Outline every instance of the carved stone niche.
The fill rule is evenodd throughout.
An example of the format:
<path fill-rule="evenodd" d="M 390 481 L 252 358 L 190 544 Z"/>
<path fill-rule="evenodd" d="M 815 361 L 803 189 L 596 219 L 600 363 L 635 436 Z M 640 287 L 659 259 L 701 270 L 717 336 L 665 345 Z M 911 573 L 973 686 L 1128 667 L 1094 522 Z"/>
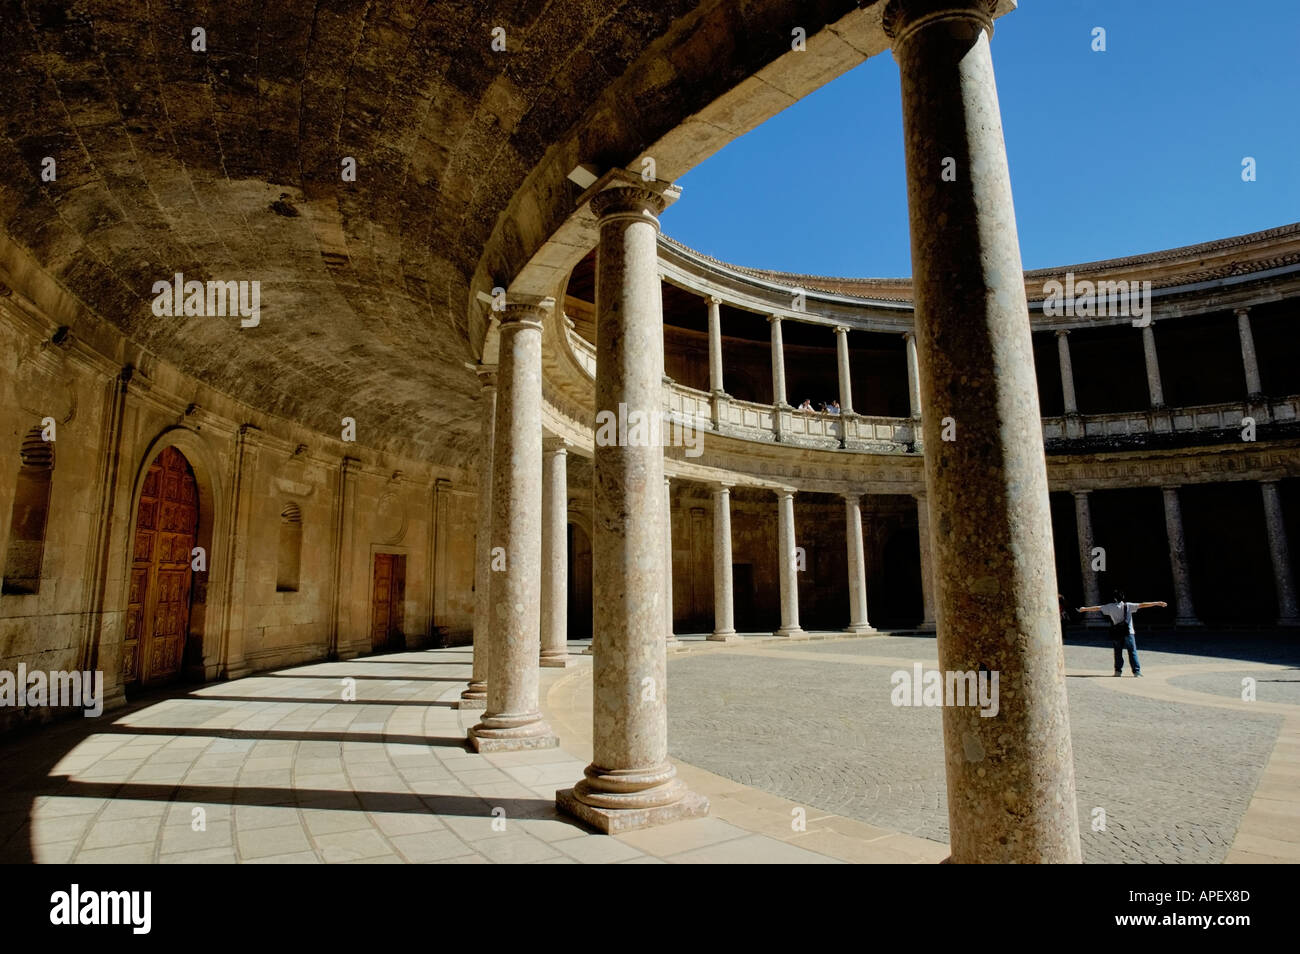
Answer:
<path fill-rule="evenodd" d="M 400 543 L 404 537 L 407 527 L 407 516 L 405 504 L 400 494 L 393 490 L 386 490 L 380 497 L 375 512 L 375 533 L 381 543 L 392 545 Z"/>
<path fill-rule="evenodd" d="M 312 469 L 309 463 L 296 456 L 283 464 L 274 479 L 275 485 L 278 491 L 287 497 L 296 498 L 307 498 L 314 492 L 316 485 L 312 480 Z"/>

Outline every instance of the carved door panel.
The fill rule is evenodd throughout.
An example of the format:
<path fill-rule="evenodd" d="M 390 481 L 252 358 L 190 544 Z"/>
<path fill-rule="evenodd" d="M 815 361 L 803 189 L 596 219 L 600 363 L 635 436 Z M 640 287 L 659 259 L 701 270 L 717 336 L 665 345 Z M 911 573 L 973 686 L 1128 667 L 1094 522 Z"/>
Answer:
<path fill-rule="evenodd" d="M 131 565 L 123 661 L 123 683 L 162 683 L 175 677 L 180 671 L 188 633 L 191 596 L 191 557 L 198 525 L 198 494 L 192 471 L 184 456 L 171 446 L 158 455 L 146 475 L 138 507 Z"/>
<path fill-rule="evenodd" d="M 388 636 L 392 579 L 392 556 L 388 554 L 375 554 L 374 581 L 372 604 L 372 650 L 380 651 L 386 648 Z"/>
<path fill-rule="evenodd" d="M 405 555 L 375 554 L 372 606 L 372 651 L 381 651 L 403 647 Z"/>

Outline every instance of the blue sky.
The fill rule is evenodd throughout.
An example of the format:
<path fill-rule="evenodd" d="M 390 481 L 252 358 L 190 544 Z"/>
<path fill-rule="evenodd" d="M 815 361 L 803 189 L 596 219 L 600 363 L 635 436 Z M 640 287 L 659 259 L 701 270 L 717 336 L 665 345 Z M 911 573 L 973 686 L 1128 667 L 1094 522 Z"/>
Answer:
<path fill-rule="evenodd" d="M 1289 0 L 1022 0 L 1020 9 L 998 20 L 992 46 L 1025 268 L 1057 266 L 1181 246 L 1300 221 L 1300 2 Z M 898 71 L 890 54 L 862 64 L 724 148 L 679 180 L 684 197 L 663 215 L 664 231 L 698 250 L 738 264 L 822 275 L 894 277 L 911 275 Z M 1257 161 L 1257 181 L 1242 182 L 1242 159 L 1249 155 Z M 1092 52 L 1092 30 L 1106 28 L 1107 52 Z"/>

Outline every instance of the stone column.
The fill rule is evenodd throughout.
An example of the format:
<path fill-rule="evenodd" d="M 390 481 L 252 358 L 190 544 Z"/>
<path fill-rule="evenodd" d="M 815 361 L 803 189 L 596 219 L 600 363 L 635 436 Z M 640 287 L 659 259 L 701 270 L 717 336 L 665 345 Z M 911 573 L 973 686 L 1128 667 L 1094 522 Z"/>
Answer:
<path fill-rule="evenodd" d="M 789 487 L 776 490 L 778 501 L 778 569 L 781 611 L 781 626 L 773 635 L 794 639 L 806 639 L 808 634 L 800 628 L 798 600 L 798 573 L 793 502 L 794 490 Z"/>
<path fill-rule="evenodd" d="M 835 331 L 837 342 L 837 354 L 838 376 L 841 410 L 842 414 L 853 414 L 851 376 L 848 345 L 847 338 L 848 328 L 843 326 L 836 326 Z"/>
<path fill-rule="evenodd" d="M 664 494 L 665 506 L 664 531 L 665 569 L 664 573 L 665 589 L 665 626 L 666 644 L 669 649 L 679 648 L 681 644 L 676 638 L 674 632 L 673 566 L 672 519 L 671 521 L 672 501 L 670 477 L 664 476 Z"/>
<path fill-rule="evenodd" d="M 911 418 L 915 421 L 921 418 L 921 400 L 916 338 L 914 332 L 905 332 L 903 335 L 905 344 L 907 363 L 909 405 Z"/>
<path fill-rule="evenodd" d="M 1062 385 L 1064 408 L 1064 414 L 1069 415 L 1078 414 L 1078 410 L 1070 350 L 1068 339 L 1069 330 L 1057 330 L 1058 353 Z"/>
<path fill-rule="evenodd" d="M 843 494 L 846 506 L 846 534 L 850 605 L 850 622 L 845 632 L 860 633 L 875 632 L 868 619 L 866 569 L 861 512 L 861 495 L 854 493 Z"/>
<path fill-rule="evenodd" d="M 1090 513 L 1089 491 L 1073 491 L 1072 495 L 1074 499 L 1079 556 L 1079 562 L 1084 594 L 1084 605 L 1091 606 L 1100 605 L 1101 601 L 1097 572 L 1092 567 L 1095 544 Z M 1100 613 L 1085 614 L 1085 622 L 1091 626 L 1105 625 L 1106 621 Z"/>
<path fill-rule="evenodd" d="M 716 394 L 725 391 L 721 347 L 720 307 L 721 299 L 716 297 L 709 297 L 708 302 L 708 319 L 710 374 L 710 392 Z"/>
<path fill-rule="evenodd" d="M 732 561 L 732 546 L 730 512 L 730 484 L 720 484 L 713 489 L 713 530 L 714 622 L 714 630 L 707 638 L 712 641 L 733 642 L 742 642 L 734 627 L 734 603 Z"/>
<path fill-rule="evenodd" d="M 918 630 L 925 632 L 933 632 L 937 630 L 936 611 L 936 601 L 934 591 L 932 545 L 928 500 L 925 493 L 913 494 L 917 506 L 918 528 L 923 606 L 923 619 L 918 625 Z"/>
<path fill-rule="evenodd" d="M 657 263 L 658 215 L 666 205 L 664 196 L 650 189 L 619 185 L 599 193 L 590 203 L 600 227 L 597 260 L 597 364 L 595 398 L 597 417 L 626 409 L 629 439 L 621 444 L 596 445 L 593 458 L 594 566 L 593 760 L 574 788 L 556 793 L 558 806 L 608 834 L 708 813 L 707 800 L 685 788 L 667 754 L 666 663 L 663 596 L 664 491 L 663 452 L 657 433 L 662 411 L 663 339 L 661 291 Z M 644 419 L 649 439 L 633 441 L 635 415 Z"/>
<path fill-rule="evenodd" d="M 1273 566 L 1279 613 L 1278 624 L 1289 627 L 1300 625 L 1300 618 L 1282 506 L 1276 481 L 1261 481 L 1261 486 L 1270 551 Z"/>
<path fill-rule="evenodd" d="M 1158 409 L 1164 406 L 1161 378 L 1153 328 L 1150 323 L 1142 327 L 1144 355 L 1150 399 L 1153 408 Z"/>
<path fill-rule="evenodd" d="M 501 314 L 498 389 L 493 450 L 490 541 L 501 561 L 491 561 L 488 683 L 486 709 L 479 723 L 469 730 L 470 741 L 478 752 L 555 747 L 559 742 L 540 714 L 538 699 L 538 662 L 540 651 L 542 464 L 541 376 L 544 305 L 509 302 Z"/>
<path fill-rule="evenodd" d="M 771 347 L 773 386 L 773 404 L 775 408 L 782 408 L 788 406 L 783 349 L 782 326 L 782 318 L 777 315 L 773 315 L 768 318 L 771 328 Z"/>
<path fill-rule="evenodd" d="M 1167 536 L 1171 567 L 1175 591 L 1175 624 L 1181 626 L 1201 626 L 1195 615 L 1185 551 L 1184 533 L 1177 487 L 1162 487 Z"/>
<path fill-rule="evenodd" d="M 492 468 L 497 398 L 497 365 L 479 365 L 476 370 L 480 383 L 480 450 L 477 493 L 477 516 L 475 558 L 475 592 L 473 644 L 473 662 L 471 678 L 459 701 L 461 709 L 483 709 L 486 705 L 490 654 L 491 576 Z"/>
<path fill-rule="evenodd" d="M 1263 393 L 1250 320 L 1249 308 L 1238 308 L 1235 312 L 1237 318 L 1243 364 L 1249 400 L 1258 400 Z"/>
<path fill-rule="evenodd" d="M 568 559 L 567 516 L 568 506 L 567 483 L 567 450 L 569 443 L 561 437 L 544 440 L 543 472 L 542 538 L 544 546 L 541 609 L 541 642 L 540 665 L 549 668 L 567 667 L 569 655 L 567 643 Z"/>
<path fill-rule="evenodd" d="M 708 317 L 710 384 L 712 422 L 714 429 L 720 429 L 727 417 L 728 396 L 725 391 L 723 372 L 720 314 L 721 298 L 711 297 L 708 300 Z"/>
<path fill-rule="evenodd" d="M 931 509 L 939 627 L 939 668 L 951 672 L 998 672 L 1002 691 L 997 717 L 983 717 L 976 706 L 943 707 L 952 862 L 1079 862 L 1081 858 L 1042 431 L 1024 280 L 990 48 L 992 0 L 890 0 L 883 17 L 901 73 L 917 338 L 924 421 L 955 418 L 955 441 L 926 441 L 927 491 Z M 955 169 L 955 181 L 943 181 L 944 169 Z"/>

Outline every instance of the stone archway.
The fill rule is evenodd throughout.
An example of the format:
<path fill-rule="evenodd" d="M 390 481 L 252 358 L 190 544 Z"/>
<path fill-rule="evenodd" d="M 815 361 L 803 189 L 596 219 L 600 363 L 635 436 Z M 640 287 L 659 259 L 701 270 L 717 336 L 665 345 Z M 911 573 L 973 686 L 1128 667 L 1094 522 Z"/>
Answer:
<path fill-rule="evenodd" d="M 150 463 L 136 506 L 135 527 L 130 543 L 131 564 L 122 658 L 122 684 L 157 684 L 173 681 L 180 676 L 186 655 L 193 655 L 189 646 L 189 623 L 194 575 L 200 564 L 195 555 L 199 511 L 197 486 L 191 466 L 182 453 L 168 445 Z"/>
<path fill-rule="evenodd" d="M 131 497 L 130 522 L 124 542 L 123 590 L 120 603 L 126 616 L 115 671 L 125 685 L 142 685 L 141 677 L 150 682 L 148 667 L 140 668 L 138 655 L 132 671 L 131 649 L 129 638 L 149 635 L 147 630 L 131 631 L 131 610 L 138 605 L 143 613 L 154 599 L 153 593 L 139 592 L 140 574 L 136 571 L 145 568 L 136 547 L 142 530 L 156 533 L 157 527 L 141 527 L 141 507 L 144 500 L 161 500 L 149 479 L 156 465 L 169 451 L 185 463 L 193 488 L 194 523 L 190 543 L 184 555 L 188 589 L 179 669 L 165 678 L 180 675 L 189 680 L 203 681 L 217 677 L 222 664 L 222 609 L 226 603 L 228 558 L 223 545 L 227 507 L 217 465 L 218 455 L 198 433 L 183 427 L 172 427 L 159 434 L 141 455 Z M 180 564 L 175 542 L 169 540 L 171 562 L 179 570 Z M 202 550 L 201 560 L 191 555 L 195 546 Z"/>

